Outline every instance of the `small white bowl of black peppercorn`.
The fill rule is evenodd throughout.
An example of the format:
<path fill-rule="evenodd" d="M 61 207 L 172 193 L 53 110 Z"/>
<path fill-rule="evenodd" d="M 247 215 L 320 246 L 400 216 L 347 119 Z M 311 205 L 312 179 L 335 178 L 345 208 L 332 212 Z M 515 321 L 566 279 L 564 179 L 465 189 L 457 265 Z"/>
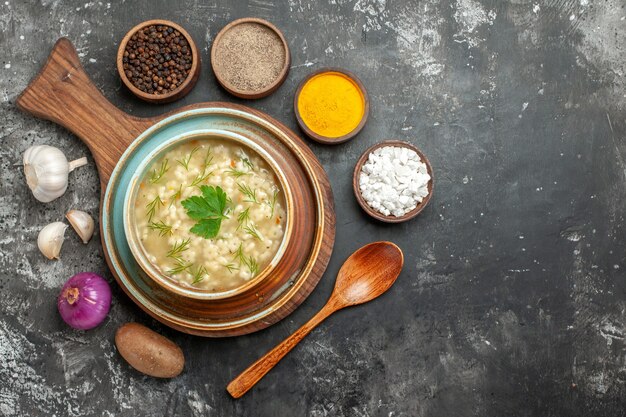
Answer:
<path fill-rule="evenodd" d="M 165 20 L 150 20 L 137 25 L 128 32 L 120 44 L 117 56 L 117 68 L 121 79 L 127 88 L 135 95 L 145 101 L 153 103 L 163 103 L 175 101 L 185 96 L 193 87 L 197 81 L 200 70 L 200 56 L 193 40 L 186 30 L 173 22 Z"/>

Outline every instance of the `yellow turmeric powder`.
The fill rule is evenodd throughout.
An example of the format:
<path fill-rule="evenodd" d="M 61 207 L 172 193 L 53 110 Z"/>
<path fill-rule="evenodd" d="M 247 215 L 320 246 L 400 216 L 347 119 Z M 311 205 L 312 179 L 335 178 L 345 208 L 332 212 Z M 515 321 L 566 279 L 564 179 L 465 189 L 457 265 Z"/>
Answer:
<path fill-rule="evenodd" d="M 357 84 L 346 75 L 338 72 L 328 71 L 317 75 L 308 80 L 303 87 L 298 98 L 298 112 L 304 123 L 311 131 L 323 137 L 338 138 L 352 132 L 360 123 L 364 115 L 365 106 L 363 93 Z"/>

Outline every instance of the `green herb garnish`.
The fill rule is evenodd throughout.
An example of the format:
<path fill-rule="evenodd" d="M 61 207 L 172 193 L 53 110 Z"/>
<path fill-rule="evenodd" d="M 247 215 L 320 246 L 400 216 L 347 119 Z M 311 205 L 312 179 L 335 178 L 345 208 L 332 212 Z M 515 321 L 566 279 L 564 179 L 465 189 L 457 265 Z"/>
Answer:
<path fill-rule="evenodd" d="M 233 260 L 238 260 L 240 264 L 248 268 L 248 269 L 253 277 L 258 271 L 259 267 L 257 261 L 252 256 L 246 257 L 243 251 L 243 247 L 241 242 L 239 246 L 234 255 Z M 239 268 L 235 268 L 232 263 L 227 265 L 224 265 L 229 271 L 234 270 L 239 270 Z"/>
<path fill-rule="evenodd" d="M 213 158 L 212 151 L 210 147 L 209 147 L 207 151 L 207 153 L 203 161 L 203 172 L 211 165 Z"/>
<path fill-rule="evenodd" d="M 241 183 L 237 183 L 238 187 L 242 194 L 246 197 L 245 202 L 249 202 L 259 204 L 259 201 L 257 200 L 256 193 L 256 189 L 251 189 L 248 185 Z"/>
<path fill-rule="evenodd" d="M 181 256 L 181 254 L 185 251 L 189 249 L 190 240 L 189 238 L 175 243 L 172 247 L 168 252 L 167 251 L 166 257 L 174 259 L 180 262 L 182 261 Z"/>
<path fill-rule="evenodd" d="M 182 259 L 177 259 L 177 262 L 174 268 L 173 268 L 167 271 L 171 275 L 175 275 L 185 271 L 185 270 L 189 269 L 192 265 L 193 264 Z"/>
<path fill-rule="evenodd" d="M 274 217 L 275 207 L 279 190 L 275 190 L 274 192 L 271 200 L 267 200 L 266 202 L 269 206 L 271 209 L 271 213 L 270 218 Z"/>
<path fill-rule="evenodd" d="M 244 228 L 244 230 L 245 232 L 250 235 L 254 238 L 260 241 L 262 241 L 263 240 L 260 235 L 258 231 L 254 225 L 252 224 L 249 225 Z"/>
<path fill-rule="evenodd" d="M 227 264 L 221 265 L 224 266 L 232 275 L 233 271 L 238 271 L 240 268 L 235 265 L 236 264 L 231 263 Z"/>
<path fill-rule="evenodd" d="M 208 274 L 204 266 L 199 266 L 195 272 L 192 271 L 193 278 L 192 283 L 192 284 L 196 284 L 200 282 L 205 279 L 205 278 Z"/>
<path fill-rule="evenodd" d="M 162 237 L 168 235 L 172 235 L 172 227 L 173 226 L 165 224 L 162 220 L 158 222 L 151 222 L 148 224 L 148 228 L 152 230 L 158 231 L 159 235 Z"/>
<path fill-rule="evenodd" d="M 249 270 L 252 276 L 256 275 L 259 271 L 259 267 L 257 261 L 251 256 L 247 258 L 244 256 L 242 260 L 245 265 Z"/>
<path fill-rule="evenodd" d="M 170 198 L 170 203 L 168 207 L 171 207 L 176 201 L 176 200 L 180 199 L 180 198 L 182 194 L 182 184 L 180 184 L 179 188 Z"/>
<path fill-rule="evenodd" d="M 184 167 L 187 172 L 189 169 L 189 163 L 194 154 L 200 149 L 196 147 L 186 156 L 181 159 L 176 161 L 177 162 L 182 166 Z"/>
<path fill-rule="evenodd" d="M 191 187 L 198 186 L 207 179 L 211 174 L 212 176 L 213 171 L 206 173 L 206 169 L 194 179 L 188 187 Z"/>
<path fill-rule="evenodd" d="M 237 230 L 241 228 L 243 225 L 248 223 L 249 219 L 249 208 L 247 208 L 241 212 L 237 217 L 238 225 Z"/>
<path fill-rule="evenodd" d="M 246 175 L 249 173 L 246 171 L 239 170 L 235 168 L 230 168 L 225 171 L 230 175 L 236 177 L 234 178 L 239 178 L 244 175 Z"/>
<path fill-rule="evenodd" d="M 246 157 L 245 157 L 241 159 L 242 163 L 246 166 L 247 166 L 249 170 L 253 170 L 254 169 L 253 165 L 250 160 Z"/>
<path fill-rule="evenodd" d="M 169 162 L 167 158 L 162 161 L 160 166 L 157 171 L 156 167 L 152 172 L 150 179 L 150 182 L 154 184 L 158 182 L 164 175 L 169 169 L 168 164 Z"/>
<path fill-rule="evenodd" d="M 245 257 L 243 253 L 243 247 L 241 242 L 238 248 L 235 252 L 234 255 L 233 260 L 239 260 L 240 263 L 242 263 Z"/>
<path fill-rule="evenodd" d="M 221 187 L 217 187 L 202 185 L 200 188 L 202 195 L 189 197 L 181 202 L 187 213 L 187 215 L 198 222 L 189 231 L 206 239 L 213 238 L 218 235 L 222 220 L 226 218 L 225 214 L 226 208 L 227 197 Z"/>
<path fill-rule="evenodd" d="M 164 205 L 163 201 L 161 200 L 160 196 L 157 195 L 154 200 L 153 200 L 146 205 L 147 209 L 148 221 L 151 222 L 158 209 Z"/>

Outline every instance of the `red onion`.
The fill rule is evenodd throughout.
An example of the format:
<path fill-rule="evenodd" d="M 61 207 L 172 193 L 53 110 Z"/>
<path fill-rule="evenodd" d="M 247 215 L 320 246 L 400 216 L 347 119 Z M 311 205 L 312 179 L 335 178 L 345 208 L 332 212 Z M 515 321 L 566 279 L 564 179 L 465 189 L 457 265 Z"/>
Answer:
<path fill-rule="evenodd" d="M 111 291 L 109 286 L 105 279 L 95 273 L 89 272 L 82 272 L 71 277 L 64 285 L 59 295 L 57 304 L 60 315 L 67 324 L 76 329 L 85 330 L 91 329 L 99 325 L 105 318 L 109 312 L 111 301 Z"/>

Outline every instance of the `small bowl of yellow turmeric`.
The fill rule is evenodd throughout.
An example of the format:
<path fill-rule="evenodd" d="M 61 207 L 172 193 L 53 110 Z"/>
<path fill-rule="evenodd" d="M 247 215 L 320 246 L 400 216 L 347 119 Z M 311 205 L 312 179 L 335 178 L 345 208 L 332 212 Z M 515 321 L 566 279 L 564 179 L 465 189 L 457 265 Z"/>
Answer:
<path fill-rule="evenodd" d="M 369 110 L 369 100 L 365 89 L 361 81 L 351 72 L 337 68 L 322 68 L 308 75 L 299 85 L 294 100 L 294 111 L 299 125 L 306 135 L 315 141 L 326 144 L 337 144 L 345 142 L 351 139 L 359 133 L 367 121 Z"/>

